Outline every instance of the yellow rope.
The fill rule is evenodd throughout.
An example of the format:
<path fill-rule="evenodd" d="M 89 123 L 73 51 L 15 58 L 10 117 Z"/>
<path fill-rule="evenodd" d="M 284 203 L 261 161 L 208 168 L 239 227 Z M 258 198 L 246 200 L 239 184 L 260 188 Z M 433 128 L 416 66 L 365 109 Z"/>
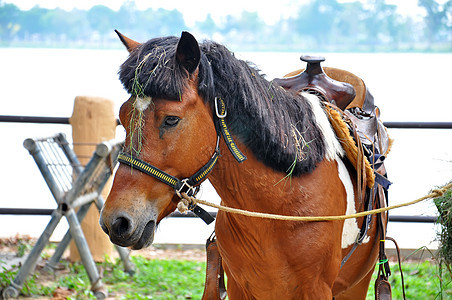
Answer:
<path fill-rule="evenodd" d="M 452 182 L 438 189 L 434 189 L 431 193 L 425 196 L 409 202 L 363 212 L 348 215 L 332 216 L 289 216 L 274 214 L 252 212 L 248 211 L 215 204 L 201 199 L 198 199 L 188 196 L 184 193 L 180 194 L 182 202 L 186 205 L 189 203 L 202 204 L 208 206 L 213 207 L 226 212 L 239 214 L 247 216 L 279 220 L 300 221 L 329 221 L 342 220 L 361 217 L 368 215 L 380 213 L 394 209 L 412 205 L 427 199 L 440 197 L 447 191 L 452 188 Z"/>

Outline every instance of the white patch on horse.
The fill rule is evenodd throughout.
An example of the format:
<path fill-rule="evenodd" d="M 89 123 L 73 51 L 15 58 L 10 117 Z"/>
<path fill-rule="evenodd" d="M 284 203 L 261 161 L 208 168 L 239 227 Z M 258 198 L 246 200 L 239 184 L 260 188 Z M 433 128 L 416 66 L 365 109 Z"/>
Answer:
<path fill-rule="evenodd" d="M 318 96 L 305 92 L 300 93 L 307 99 L 311 106 L 318 126 L 322 134 L 326 148 L 325 159 L 332 161 L 336 160 L 338 167 L 338 175 L 344 186 L 346 193 L 347 200 L 346 215 L 352 214 L 356 213 L 355 204 L 355 198 L 353 184 L 349 173 L 341 158 L 344 156 L 344 151 L 333 130 L 329 121 L 326 113 L 321 105 L 321 100 Z M 342 243 L 341 241 L 342 248 L 346 248 L 354 243 L 360 231 L 356 219 L 345 219 L 342 234 Z M 365 238 L 364 243 L 369 240 Z"/>
<path fill-rule="evenodd" d="M 142 98 L 137 96 L 136 98 L 135 107 L 137 109 L 141 112 L 143 112 L 148 108 L 152 101 L 152 98 L 150 97 L 146 97 Z"/>
<path fill-rule="evenodd" d="M 321 101 L 319 97 L 309 93 L 305 92 L 301 92 L 301 95 L 305 97 L 308 101 L 312 107 L 316 122 L 319 128 L 322 133 L 324 141 L 326 147 L 325 156 L 326 159 L 331 161 L 336 160 L 337 156 L 341 157 L 344 155 L 344 151 L 342 147 L 336 137 L 334 130 L 333 130 L 326 114 L 324 110 L 321 105 Z"/>
<path fill-rule="evenodd" d="M 346 167 L 340 158 L 336 159 L 338 166 L 338 173 L 346 191 L 347 197 L 347 202 L 346 215 L 352 214 L 356 213 L 355 204 L 353 184 L 351 180 L 350 175 Z M 342 235 L 342 247 L 343 249 L 348 247 L 354 243 L 360 231 L 356 219 L 352 218 L 353 219 L 345 219 L 344 223 Z M 369 240 L 365 240 L 364 243 L 368 241 Z"/>

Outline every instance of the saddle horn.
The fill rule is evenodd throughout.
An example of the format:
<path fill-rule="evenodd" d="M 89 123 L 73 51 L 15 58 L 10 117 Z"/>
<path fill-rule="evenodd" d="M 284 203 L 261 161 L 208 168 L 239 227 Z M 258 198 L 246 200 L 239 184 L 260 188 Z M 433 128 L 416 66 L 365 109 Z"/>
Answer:
<path fill-rule="evenodd" d="M 299 59 L 307 63 L 306 69 L 297 75 L 290 77 L 274 79 L 275 81 L 285 89 L 299 92 L 302 91 L 306 91 L 311 92 L 320 96 L 326 101 L 333 103 L 343 110 L 350 104 L 355 97 L 356 93 L 354 88 L 351 84 L 335 80 L 327 76 L 320 65 L 326 59 L 321 56 L 315 56 L 303 55 Z"/>

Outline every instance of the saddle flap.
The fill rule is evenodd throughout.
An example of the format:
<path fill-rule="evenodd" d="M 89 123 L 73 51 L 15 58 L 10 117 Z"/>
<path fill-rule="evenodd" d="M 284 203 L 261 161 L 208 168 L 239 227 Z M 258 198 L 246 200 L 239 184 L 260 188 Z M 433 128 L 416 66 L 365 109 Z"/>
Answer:
<path fill-rule="evenodd" d="M 353 113 L 351 108 L 350 110 L 345 110 L 344 113 L 351 121 L 356 127 L 362 143 L 366 145 L 370 145 L 374 143 L 377 132 L 377 119 L 375 115 L 365 115 L 358 113 Z"/>

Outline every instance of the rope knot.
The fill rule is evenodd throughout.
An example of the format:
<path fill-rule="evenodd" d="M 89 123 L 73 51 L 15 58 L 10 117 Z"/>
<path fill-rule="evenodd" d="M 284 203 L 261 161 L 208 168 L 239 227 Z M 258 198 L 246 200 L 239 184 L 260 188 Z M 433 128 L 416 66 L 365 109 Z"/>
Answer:
<path fill-rule="evenodd" d="M 177 204 L 177 208 L 181 213 L 185 214 L 187 213 L 189 209 L 188 208 L 188 204 L 186 200 L 181 199 L 181 201 Z"/>
<path fill-rule="evenodd" d="M 178 191 L 176 191 L 176 193 L 180 198 L 180 200 L 178 204 L 177 203 L 177 208 L 181 213 L 186 214 L 190 209 L 189 207 L 197 204 L 197 199 L 193 197 L 188 196 L 186 193 L 181 193 Z"/>
<path fill-rule="evenodd" d="M 444 195 L 444 193 L 448 190 L 444 188 L 440 188 L 442 189 L 434 189 L 432 190 L 432 194 L 437 194 L 431 198 L 433 198 L 440 197 Z"/>

